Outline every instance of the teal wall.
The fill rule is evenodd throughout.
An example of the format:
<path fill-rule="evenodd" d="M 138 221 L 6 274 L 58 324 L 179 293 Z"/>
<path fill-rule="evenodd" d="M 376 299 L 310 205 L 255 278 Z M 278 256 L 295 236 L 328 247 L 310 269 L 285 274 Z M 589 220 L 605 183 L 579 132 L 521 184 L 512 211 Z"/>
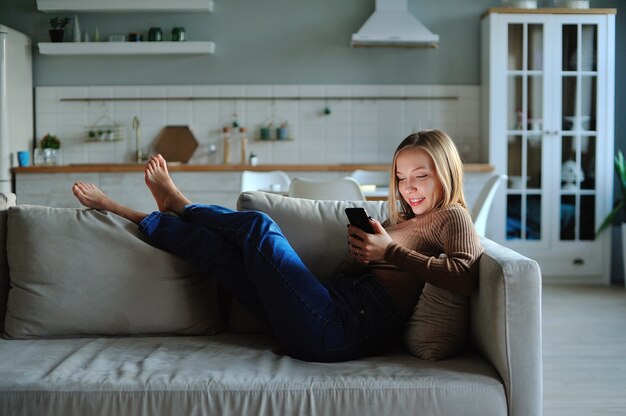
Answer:
<path fill-rule="evenodd" d="M 195 14 L 182 13 L 170 14 L 148 13 L 116 14 L 82 13 L 78 15 L 81 29 L 92 31 L 97 26 L 104 39 L 110 34 L 126 34 L 133 31 L 147 31 L 150 26 L 159 26 L 168 33 L 172 26 L 184 26 L 191 40 L 214 40 L 217 45 L 216 54 L 209 56 L 173 57 L 55 57 L 35 55 L 35 85 L 160 84 L 335 83 L 394 83 L 479 84 L 479 22 L 481 13 L 500 2 L 489 0 L 410 0 L 411 11 L 432 31 L 440 35 L 440 49 L 371 49 L 350 47 L 351 34 L 357 31 L 374 10 L 374 0 L 215 0 L 215 12 Z M 0 22 L 26 33 L 35 41 L 47 40 L 48 20 L 53 15 L 37 12 L 35 0 L 1 0 Z"/>

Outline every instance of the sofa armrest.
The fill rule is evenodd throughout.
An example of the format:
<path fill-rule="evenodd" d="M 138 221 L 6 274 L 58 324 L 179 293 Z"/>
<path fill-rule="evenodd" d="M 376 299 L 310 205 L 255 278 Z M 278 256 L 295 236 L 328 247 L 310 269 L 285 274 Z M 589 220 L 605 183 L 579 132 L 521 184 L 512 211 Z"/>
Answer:
<path fill-rule="evenodd" d="M 472 297 L 471 308 L 471 334 L 474 345 L 494 367 L 500 375 L 505 386 L 510 416 L 540 416 L 542 412 L 543 389 L 542 376 L 541 301 L 541 274 L 538 263 L 483 237 L 482 242 L 485 251 L 480 260 L 479 288 Z"/>

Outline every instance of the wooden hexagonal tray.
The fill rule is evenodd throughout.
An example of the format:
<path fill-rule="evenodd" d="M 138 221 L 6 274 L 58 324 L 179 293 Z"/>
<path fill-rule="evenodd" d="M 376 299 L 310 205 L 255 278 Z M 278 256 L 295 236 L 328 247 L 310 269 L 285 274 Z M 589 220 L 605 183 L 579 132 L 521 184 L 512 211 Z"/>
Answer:
<path fill-rule="evenodd" d="M 198 146 L 198 143 L 188 126 L 165 126 L 159 133 L 155 139 L 154 144 L 155 151 L 160 154 L 169 162 L 178 162 L 187 163 Z"/>

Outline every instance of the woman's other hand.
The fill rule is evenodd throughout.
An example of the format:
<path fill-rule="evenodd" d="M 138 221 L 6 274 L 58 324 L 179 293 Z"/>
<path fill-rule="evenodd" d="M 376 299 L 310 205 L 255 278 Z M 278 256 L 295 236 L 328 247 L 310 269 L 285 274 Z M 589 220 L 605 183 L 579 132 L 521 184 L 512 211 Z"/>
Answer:
<path fill-rule="evenodd" d="M 371 219 L 370 221 L 376 233 L 370 234 L 357 227 L 350 225 L 348 227 L 348 240 L 350 248 L 350 253 L 351 257 L 360 262 L 365 263 L 372 261 L 379 261 L 383 260 L 388 245 L 393 241 L 377 219 Z"/>

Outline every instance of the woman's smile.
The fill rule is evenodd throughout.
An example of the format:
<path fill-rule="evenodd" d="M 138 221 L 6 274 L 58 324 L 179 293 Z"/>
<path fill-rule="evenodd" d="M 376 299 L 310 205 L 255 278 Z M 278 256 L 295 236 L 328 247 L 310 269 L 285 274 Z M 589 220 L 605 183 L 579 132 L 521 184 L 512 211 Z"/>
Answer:
<path fill-rule="evenodd" d="M 438 178 L 434 164 L 429 154 L 424 150 L 418 147 L 413 147 L 402 150 L 398 155 L 396 161 L 396 174 L 398 182 L 398 189 L 402 197 L 411 208 L 415 215 L 420 215 L 428 212 L 436 208 L 439 204 L 442 198 L 443 192 L 443 188 Z"/>

